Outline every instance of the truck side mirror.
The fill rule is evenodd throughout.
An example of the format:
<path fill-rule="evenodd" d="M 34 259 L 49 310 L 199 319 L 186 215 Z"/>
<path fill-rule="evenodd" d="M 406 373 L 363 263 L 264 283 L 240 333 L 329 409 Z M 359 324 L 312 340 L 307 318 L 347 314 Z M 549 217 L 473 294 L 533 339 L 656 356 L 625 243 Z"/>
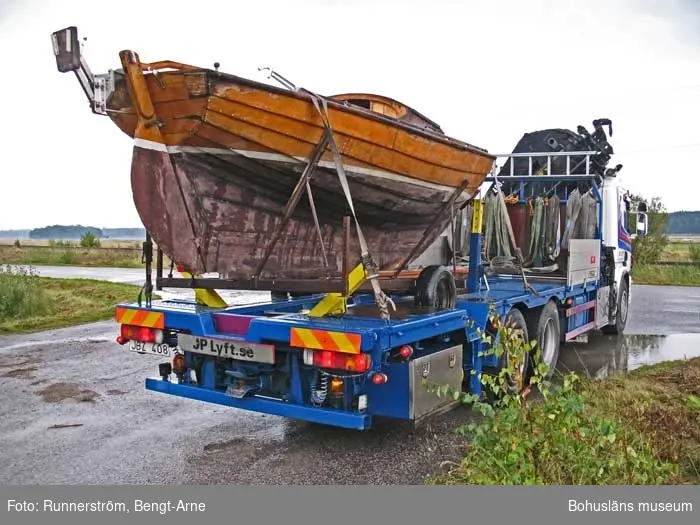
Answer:
<path fill-rule="evenodd" d="M 71 26 L 64 29 L 52 33 L 52 42 L 58 71 L 62 73 L 79 70 L 81 62 L 80 43 L 78 37 L 77 27 Z"/>
<path fill-rule="evenodd" d="M 645 236 L 647 232 L 647 217 L 646 213 L 642 212 L 638 212 L 636 220 L 636 232 L 637 236 Z"/>

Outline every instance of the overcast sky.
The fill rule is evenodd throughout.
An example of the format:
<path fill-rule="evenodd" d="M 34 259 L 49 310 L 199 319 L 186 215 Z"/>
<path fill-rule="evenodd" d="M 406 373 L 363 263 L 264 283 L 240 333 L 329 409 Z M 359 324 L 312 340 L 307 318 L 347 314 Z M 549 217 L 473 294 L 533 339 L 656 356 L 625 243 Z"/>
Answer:
<path fill-rule="evenodd" d="M 298 85 L 323 94 L 358 91 L 385 94 L 406 103 L 440 124 L 447 134 L 501 154 L 511 151 L 524 132 L 551 127 L 590 127 L 592 119 L 606 117 L 613 120 L 615 161 L 625 165 L 620 175 L 629 190 L 649 197 L 660 196 L 670 210 L 700 209 L 700 31 L 700 0 L 530 0 L 526 1 L 372 0 L 139 1 L 95 2 L 72 0 L 0 0 L 0 47 L 3 61 L 0 89 L 4 146 L 0 160 L 0 229 L 37 227 L 49 224 L 81 224 L 101 227 L 142 226 L 133 204 L 130 185 L 131 142 L 108 118 L 92 115 L 74 75 L 57 73 L 50 40 L 50 32 L 76 24 L 82 37 L 87 37 L 86 58 L 95 74 L 119 67 L 118 51 L 134 49 L 145 62 L 167 59 L 209 67 L 218 61 L 224 71 L 262 81 L 258 67 L 270 65 Z"/>

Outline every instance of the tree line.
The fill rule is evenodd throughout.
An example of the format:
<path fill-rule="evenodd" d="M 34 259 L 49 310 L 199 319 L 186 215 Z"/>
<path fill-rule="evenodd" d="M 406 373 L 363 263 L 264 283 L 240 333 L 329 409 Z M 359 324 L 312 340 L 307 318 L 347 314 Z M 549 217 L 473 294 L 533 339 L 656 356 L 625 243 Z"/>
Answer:
<path fill-rule="evenodd" d="M 700 211 L 681 211 L 668 214 L 667 234 L 700 234 Z"/>
<path fill-rule="evenodd" d="M 30 230 L 28 235 L 30 239 L 58 239 L 64 240 L 71 239 L 79 239 L 88 234 L 95 238 L 141 238 L 145 236 L 145 230 L 142 228 L 98 228 L 90 226 L 76 225 L 52 225 L 44 227 Z"/>

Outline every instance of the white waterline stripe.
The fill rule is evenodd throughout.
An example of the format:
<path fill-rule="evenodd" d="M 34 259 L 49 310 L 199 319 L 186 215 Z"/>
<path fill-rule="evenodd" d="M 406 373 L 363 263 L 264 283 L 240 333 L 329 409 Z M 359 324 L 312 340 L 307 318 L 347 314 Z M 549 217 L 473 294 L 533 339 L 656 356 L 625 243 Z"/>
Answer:
<path fill-rule="evenodd" d="M 161 143 L 138 138 L 134 140 L 134 145 L 138 147 L 172 154 L 179 153 L 192 153 L 220 155 L 238 155 L 253 159 L 270 161 L 291 164 L 295 164 L 292 159 L 302 162 L 308 161 L 303 157 L 292 157 L 276 153 L 245 150 L 236 150 L 225 148 L 209 148 L 189 146 L 167 146 Z M 454 191 L 454 187 L 408 177 L 395 173 L 350 165 L 344 168 L 352 174 L 361 174 L 414 185 L 441 191 Z M 319 161 L 318 165 L 324 168 L 335 169 L 335 163 L 331 161 Z"/>

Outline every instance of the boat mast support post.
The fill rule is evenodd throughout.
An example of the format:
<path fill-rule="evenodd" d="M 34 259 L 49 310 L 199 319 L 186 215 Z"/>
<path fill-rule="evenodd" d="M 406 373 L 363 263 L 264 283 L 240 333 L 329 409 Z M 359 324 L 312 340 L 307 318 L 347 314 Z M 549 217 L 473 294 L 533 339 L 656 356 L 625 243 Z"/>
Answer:
<path fill-rule="evenodd" d="M 142 263 L 145 263 L 145 282 L 139 293 L 138 300 L 139 307 L 141 305 L 142 299 L 142 295 L 145 295 L 146 308 L 150 308 L 152 303 L 152 294 L 153 290 L 152 275 L 153 243 L 149 232 L 147 230 L 145 241 L 142 245 Z"/>
<path fill-rule="evenodd" d="M 162 286 L 160 283 L 163 277 L 163 252 L 161 248 L 157 246 L 156 267 L 156 285 L 155 290 L 162 290 Z"/>

